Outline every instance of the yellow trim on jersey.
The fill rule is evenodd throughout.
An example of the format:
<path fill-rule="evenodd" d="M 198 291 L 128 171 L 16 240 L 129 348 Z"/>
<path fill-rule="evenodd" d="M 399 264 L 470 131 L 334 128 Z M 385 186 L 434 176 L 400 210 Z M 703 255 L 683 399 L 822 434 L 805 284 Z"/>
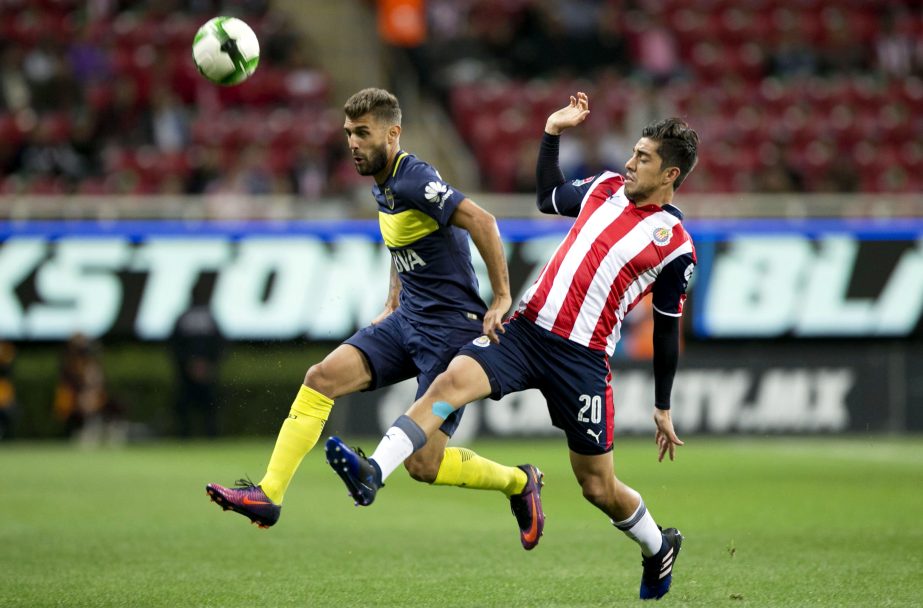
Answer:
<path fill-rule="evenodd" d="M 397 248 L 409 245 L 439 229 L 438 223 L 431 217 L 421 211 L 414 209 L 411 209 L 393 214 L 379 212 L 379 223 L 382 236 L 385 243 L 388 247 Z"/>
<path fill-rule="evenodd" d="M 397 171 L 399 166 L 403 159 L 409 155 L 407 152 L 400 153 L 395 162 L 394 167 L 392 173 L 392 177 L 396 176 Z"/>

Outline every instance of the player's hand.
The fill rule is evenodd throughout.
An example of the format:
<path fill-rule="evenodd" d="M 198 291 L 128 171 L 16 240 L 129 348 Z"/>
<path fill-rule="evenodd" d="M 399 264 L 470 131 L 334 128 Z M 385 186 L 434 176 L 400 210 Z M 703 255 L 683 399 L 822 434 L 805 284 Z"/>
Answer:
<path fill-rule="evenodd" d="M 576 96 L 571 96 L 569 104 L 551 114 L 546 121 L 545 132 L 554 135 L 559 135 L 566 129 L 578 125 L 584 121 L 590 112 L 588 105 L 588 96 L 583 92 L 578 92 Z"/>
<path fill-rule="evenodd" d="M 485 313 L 483 321 L 483 333 L 488 337 L 491 342 L 495 344 L 499 343 L 499 334 L 505 333 L 505 329 L 502 324 L 503 318 L 509 309 L 512 301 L 510 296 L 506 295 L 500 296 L 495 296 L 487 312 Z"/>
<path fill-rule="evenodd" d="M 376 325 L 380 323 L 394 312 L 397 308 L 397 306 L 386 305 L 383 311 L 378 315 L 371 321 L 371 325 Z"/>
<path fill-rule="evenodd" d="M 656 426 L 655 439 L 659 450 L 658 462 L 661 462 L 666 454 L 669 453 L 669 458 L 672 462 L 675 458 L 675 447 L 685 445 L 677 436 L 674 430 L 671 418 L 670 410 L 663 410 L 655 407 L 654 420 Z"/>

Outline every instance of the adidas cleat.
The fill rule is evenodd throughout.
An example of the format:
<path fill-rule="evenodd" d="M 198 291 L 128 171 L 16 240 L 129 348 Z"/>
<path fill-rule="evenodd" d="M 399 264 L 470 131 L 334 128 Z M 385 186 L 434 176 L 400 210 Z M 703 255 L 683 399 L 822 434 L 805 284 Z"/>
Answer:
<path fill-rule="evenodd" d="M 237 480 L 235 488 L 227 488 L 217 484 L 207 484 L 206 492 L 210 499 L 225 510 L 232 510 L 247 517 L 255 524 L 262 528 L 269 528 L 277 522 L 280 516 L 281 506 L 272 502 L 259 486 L 245 479 Z"/>
<path fill-rule="evenodd" d="M 522 545 L 525 550 L 531 550 L 537 545 L 543 533 L 544 521 L 545 517 L 542 509 L 541 492 L 543 485 L 543 473 L 535 466 L 527 464 L 517 466 L 526 473 L 528 480 L 522 492 L 509 497 L 512 512 L 516 518 L 520 531 L 520 537 Z"/>
<path fill-rule="evenodd" d="M 384 485 L 379 481 L 380 477 L 375 467 L 366 457 L 362 449 L 349 447 L 336 436 L 329 438 L 325 445 L 325 451 L 327 462 L 343 481 L 357 506 L 369 506 L 374 500 L 378 489 Z"/>
<path fill-rule="evenodd" d="M 642 557 L 642 563 L 643 569 L 640 590 L 640 600 L 661 599 L 670 589 L 672 580 L 672 569 L 681 547 L 683 537 L 677 529 L 673 528 L 662 530 L 664 542 L 659 553 L 650 557 Z"/>

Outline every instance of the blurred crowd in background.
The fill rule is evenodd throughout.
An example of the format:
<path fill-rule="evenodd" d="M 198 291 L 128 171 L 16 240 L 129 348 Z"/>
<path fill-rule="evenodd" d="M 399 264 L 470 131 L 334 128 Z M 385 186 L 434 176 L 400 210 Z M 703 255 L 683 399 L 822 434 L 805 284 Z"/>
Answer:
<path fill-rule="evenodd" d="M 545 117 L 577 88 L 591 94 L 591 128 L 579 130 L 562 142 L 562 163 L 566 175 L 591 175 L 603 167 L 621 167 L 646 122 L 668 115 L 682 115 L 696 128 L 703 143 L 697 175 L 683 189 L 702 192 L 906 192 L 923 190 L 923 79 L 923 11 L 916 1 L 732 0 L 568 1 L 508 0 L 504 2 L 431 0 L 432 29 L 421 58 L 428 64 L 426 84 L 438 91 L 451 110 L 456 125 L 477 156 L 489 190 L 530 191 L 535 178 L 528 160 L 534 154 L 536 134 Z"/>
<path fill-rule="evenodd" d="M 213 2 L 194 0 L 166 2 L 44 0 L 0 2 L 0 194 L 269 194 L 280 193 L 316 197 L 337 190 L 335 165 L 346 153 L 338 136 L 334 147 L 330 135 L 339 135 L 339 126 L 330 119 L 329 78 L 324 70 L 314 64 L 309 40 L 265 1 Z M 260 68 L 246 86 L 218 87 L 199 77 L 191 58 L 191 42 L 199 26 L 221 12 L 240 16 L 257 31 L 261 46 Z"/>
<path fill-rule="evenodd" d="M 533 189 L 535 144 L 546 115 L 578 88 L 591 93 L 592 126 L 566 139 L 561 160 L 568 175 L 589 175 L 604 167 L 620 167 L 644 123 L 669 113 L 687 117 L 704 141 L 700 165 L 687 190 L 707 192 L 914 192 L 923 187 L 923 9 L 917 0 L 744 0 L 429 0 L 419 3 L 427 19 L 419 37 L 401 44 L 424 96 L 439 101 L 479 164 L 482 190 L 526 193 Z M 295 194 L 309 199 L 342 193 L 359 183 L 340 137 L 342 100 L 332 99 L 329 73 L 319 64 L 310 39 L 268 1 L 8 0 L 0 4 L 0 194 Z M 191 41 L 197 28 L 216 13 L 238 15 L 254 27 L 262 43 L 259 71 L 244 86 L 220 88 L 203 81 L 191 63 Z M 371 11 L 388 2 L 365 2 Z"/>

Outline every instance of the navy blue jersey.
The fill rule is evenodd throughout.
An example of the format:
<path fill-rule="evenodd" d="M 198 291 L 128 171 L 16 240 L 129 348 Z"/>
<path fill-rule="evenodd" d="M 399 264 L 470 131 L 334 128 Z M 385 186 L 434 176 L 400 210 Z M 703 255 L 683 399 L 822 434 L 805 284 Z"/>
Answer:
<path fill-rule="evenodd" d="M 378 204 L 380 229 L 384 242 L 390 251 L 401 281 L 400 307 L 408 317 L 422 322 L 455 319 L 458 311 L 470 318 L 482 319 L 487 307 L 479 296 L 478 283 L 472 264 L 467 231 L 449 224 L 452 215 L 465 196 L 444 182 L 432 166 L 408 153 L 399 151 L 391 174 L 383 184 L 374 186 L 372 191 Z"/>

